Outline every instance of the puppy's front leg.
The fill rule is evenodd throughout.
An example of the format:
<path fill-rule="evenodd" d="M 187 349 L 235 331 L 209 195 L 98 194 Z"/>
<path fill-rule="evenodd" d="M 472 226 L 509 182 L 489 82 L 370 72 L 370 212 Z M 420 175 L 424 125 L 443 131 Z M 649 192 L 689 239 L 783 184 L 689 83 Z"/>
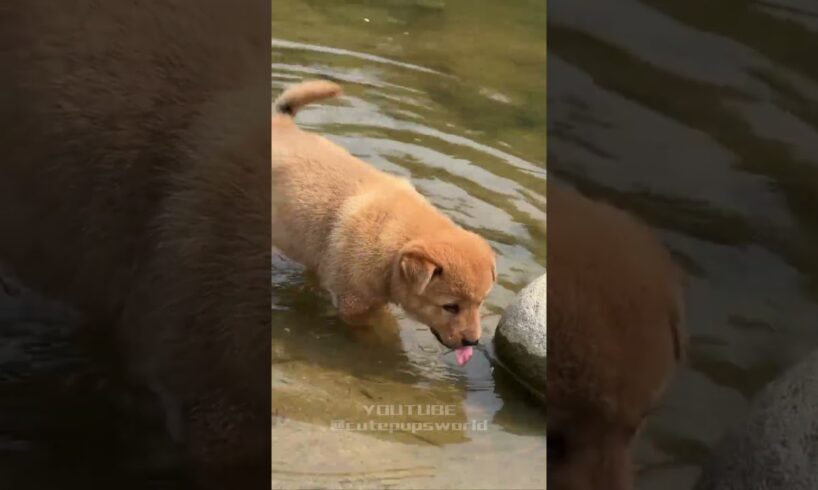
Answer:
<path fill-rule="evenodd" d="M 346 323 L 353 326 L 367 326 L 371 317 L 372 312 L 383 304 L 365 299 L 361 294 L 345 292 L 338 295 L 337 299 L 338 303 L 338 307 L 342 320 Z"/>

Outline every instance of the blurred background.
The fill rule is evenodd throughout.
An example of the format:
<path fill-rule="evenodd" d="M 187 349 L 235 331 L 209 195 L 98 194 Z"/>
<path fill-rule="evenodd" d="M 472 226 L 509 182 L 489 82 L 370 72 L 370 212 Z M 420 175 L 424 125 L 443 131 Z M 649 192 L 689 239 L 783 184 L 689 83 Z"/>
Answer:
<path fill-rule="evenodd" d="M 818 346 L 818 128 L 818 65 L 814 61 L 814 48 L 818 43 L 818 8 L 809 0 L 691 2 L 684 0 L 625 0 L 617 2 L 581 0 L 567 2 L 551 1 L 548 7 L 548 175 L 634 213 L 656 228 L 688 275 L 688 329 L 691 341 L 688 361 L 642 436 L 638 453 L 640 489 L 690 489 L 703 463 L 726 430 L 746 413 L 750 399 L 767 383 Z"/>

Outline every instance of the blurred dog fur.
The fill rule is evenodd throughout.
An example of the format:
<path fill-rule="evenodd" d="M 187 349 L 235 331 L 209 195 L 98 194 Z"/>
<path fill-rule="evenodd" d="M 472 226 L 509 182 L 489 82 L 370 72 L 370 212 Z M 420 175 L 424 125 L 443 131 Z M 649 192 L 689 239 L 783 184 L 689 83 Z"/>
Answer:
<path fill-rule="evenodd" d="M 631 445 L 646 416 L 661 395 L 673 369 L 683 355 L 681 276 L 668 253 L 647 227 L 628 214 L 608 205 L 592 201 L 569 189 L 548 185 L 548 311 L 547 397 L 548 403 L 548 477 L 550 490 L 624 490 L 632 488 Z"/>
<path fill-rule="evenodd" d="M 269 173 L 269 113 L 257 103 L 269 97 L 269 66 L 259 61 L 270 51 L 267 31 L 250 32 L 246 27 L 268 16 L 269 5 L 245 2 L 227 4 L 213 0 L 161 0 L 137 6 L 116 2 L 30 0 L 5 2 L 0 7 L 0 147 L 0 261 L 27 286 L 75 306 L 84 316 L 89 328 L 111 332 L 121 345 L 125 366 L 136 379 L 155 390 L 164 403 L 171 432 L 184 444 L 186 459 L 201 482 L 220 488 L 269 481 L 269 330 L 270 326 Z"/>
<path fill-rule="evenodd" d="M 372 312 L 391 302 L 400 305 L 410 315 L 429 326 L 444 345 L 454 348 L 477 343 L 481 333 L 480 308 L 496 278 L 495 256 L 489 245 L 477 235 L 461 228 L 437 210 L 405 179 L 384 173 L 356 158 L 339 146 L 318 135 L 300 130 L 292 120 L 299 108 L 310 102 L 341 94 L 341 88 L 332 82 L 315 80 L 302 83 L 288 89 L 277 99 L 273 125 L 272 180 L 273 184 L 272 227 L 273 244 L 292 259 L 317 272 L 324 287 L 330 291 L 344 321 L 353 324 L 366 324 Z"/>

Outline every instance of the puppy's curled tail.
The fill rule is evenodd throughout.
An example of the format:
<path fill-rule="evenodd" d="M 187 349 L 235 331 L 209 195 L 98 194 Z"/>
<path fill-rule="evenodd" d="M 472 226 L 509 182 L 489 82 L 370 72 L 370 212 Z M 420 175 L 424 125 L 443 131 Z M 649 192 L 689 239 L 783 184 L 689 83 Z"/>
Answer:
<path fill-rule="evenodd" d="M 336 83 L 325 80 L 313 80 L 303 82 L 288 88 L 277 98 L 274 105 L 276 113 L 293 117 L 301 107 L 316 101 L 327 98 L 339 96 L 343 93 L 342 88 Z"/>

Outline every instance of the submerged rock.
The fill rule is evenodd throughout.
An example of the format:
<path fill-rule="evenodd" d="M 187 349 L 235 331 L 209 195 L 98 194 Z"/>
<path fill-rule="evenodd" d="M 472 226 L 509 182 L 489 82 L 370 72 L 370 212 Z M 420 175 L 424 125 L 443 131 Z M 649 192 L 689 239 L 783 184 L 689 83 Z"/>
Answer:
<path fill-rule="evenodd" d="M 766 387 L 751 406 L 749 414 L 739 426 L 733 429 L 717 448 L 712 459 L 705 469 L 695 488 L 697 490 L 812 490 L 818 488 L 818 350 Z"/>
<path fill-rule="evenodd" d="M 504 312 L 498 325 L 494 340 L 496 354 L 501 362 L 537 392 L 546 393 L 546 350 L 547 346 L 546 323 L 546 275 L 543 274 L 519 292 L 517 296 Z"/>

